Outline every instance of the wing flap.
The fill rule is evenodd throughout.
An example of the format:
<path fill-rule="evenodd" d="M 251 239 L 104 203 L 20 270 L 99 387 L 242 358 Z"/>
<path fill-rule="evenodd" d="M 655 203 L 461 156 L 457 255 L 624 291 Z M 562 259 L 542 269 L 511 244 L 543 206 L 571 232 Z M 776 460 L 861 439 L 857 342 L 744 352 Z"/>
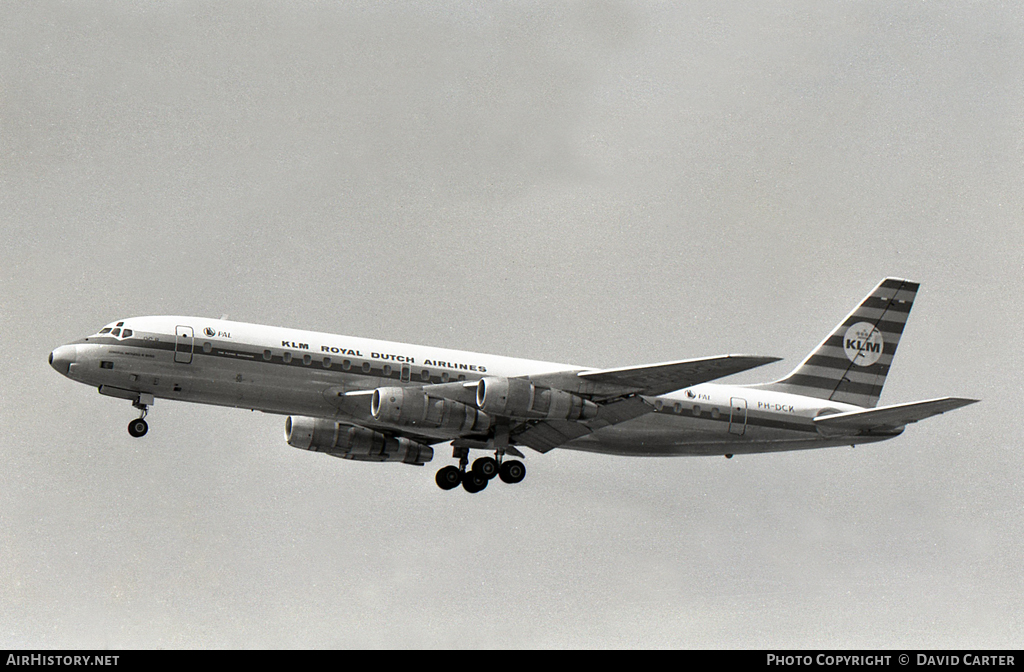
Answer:
<path fill-rule="evenodd" d="M 813 421 L 817 427 L 829 430 L 850 431 L 867 431 L 890 430 L 977 402 L 979 400 L 963 398 L 944 397 L 935 399 L 880 407 L 876 408 L 817 417 Z"/>
<path fill-rule="evenodd" d="M 564 420 L 552 420 L 534 424 L 524 431 L 515 435 L 515 441 L 531 448 L 541 453 L 546 453 L 557 447 L 582 436 L 589 434 L 592 430 L 584 425 L 576 422 Z"/>
<path fill-rule="evenodd" d="M 597 416 L 589 420 L 583 421 L 553 420 L 543 421 L 531 424 L 524 430 L 513 433 L 515 441 L 543 453 L 602 428 L 630 420 L 653 411 L 653 407 L 638 396 L 632 396 L 624 399 L 601 405 Z"/>

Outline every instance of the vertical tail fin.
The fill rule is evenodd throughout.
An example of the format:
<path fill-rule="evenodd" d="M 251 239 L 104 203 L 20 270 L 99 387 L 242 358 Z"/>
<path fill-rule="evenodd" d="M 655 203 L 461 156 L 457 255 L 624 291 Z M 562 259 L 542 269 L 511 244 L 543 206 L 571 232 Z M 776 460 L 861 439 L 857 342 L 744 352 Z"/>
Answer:
<path fill-rule="evenodd" d="M 856 307 L 800 365 L 784 379 L 757 387 L 853 404 L 868 408 L 876 406 L 920 283 L 898 278 L 886 278 Z"/>

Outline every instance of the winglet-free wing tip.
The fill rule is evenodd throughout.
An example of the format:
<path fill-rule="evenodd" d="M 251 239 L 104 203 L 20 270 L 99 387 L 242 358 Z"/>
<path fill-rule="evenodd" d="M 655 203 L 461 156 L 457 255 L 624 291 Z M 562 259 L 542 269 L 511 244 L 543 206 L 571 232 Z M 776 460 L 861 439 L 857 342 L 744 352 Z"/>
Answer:
<path fill-rule="evenodd" d="M 736 354 L 725 355 L 730 358 L 747 359 L 753 362 L 757 362 L 757 366 L 771 363 L 779 361 L 782 361 L 783 357 Z"/>

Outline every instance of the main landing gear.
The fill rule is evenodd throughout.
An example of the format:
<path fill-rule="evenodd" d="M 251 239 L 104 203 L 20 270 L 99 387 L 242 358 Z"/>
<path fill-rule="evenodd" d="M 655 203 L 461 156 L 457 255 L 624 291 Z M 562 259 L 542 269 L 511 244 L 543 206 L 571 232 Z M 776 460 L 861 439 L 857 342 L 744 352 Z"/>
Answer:
<path fill-rule="evenodd" d="M 496 475 L 504 482 L 512 484 L 521 482 L 525 477 L 525 466 L 520 460 L 504 460 L 506 454 L 524 457 L 516 449 L 508 445 L 507 427 L 504 432 L 499 431 L 495 437 L 487 441 L 457 440 L 453 442 L 453 457 L 459 459 L 459 466 L 446 466 L 438 471 L 435 479 L 438 486 L 445 490 L 450 490 L 461 484 L 467 492 L 474 493 L 481 492 Z M 495 457 L 484 456 L 475 460 L 471 469 L 467 469 L 469 462 L 469 448 L 495 449 Z"/>
<path fill-rule="evenodd" d="M 518 460 L 505 460 L 499 463 L 494 457 L 481 457 L 474 461 L 471 469 L 466 468 L 468 461 L 468 457 L 460 457 L 460 467 L 450 466 L 444 467 L 437 472 L 435 480 L 438 486 L 445 490 L 450 490 L 461 484 L 467 492 L 476 493 L 486 488 L 488 483 L 496 476 L 506 483 L 512 484 L 521 482 L 525 477 L 526 472 L 524 463 Z"/>
<path fill-rule="evenodd" d="M 148 431 L 148 424 L 144 419 L 148 412 L 148 407 L 155 401 L 151 395 L 142 395 L 131 405 L 140 411 L 140 416 L 128 424 L 128 431 L 131 436 L 138 438 L 144 436 Z"/>

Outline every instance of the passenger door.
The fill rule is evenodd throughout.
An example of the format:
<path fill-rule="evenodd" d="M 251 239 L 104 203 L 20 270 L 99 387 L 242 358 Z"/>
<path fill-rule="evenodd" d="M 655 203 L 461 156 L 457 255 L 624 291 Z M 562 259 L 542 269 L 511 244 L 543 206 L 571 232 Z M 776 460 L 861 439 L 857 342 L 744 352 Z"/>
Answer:
<path fill-rule="evenodd" d="M 175 337 L 175 348 L 174 361 L 178 363 L 189 364 L 192 360 L 194 337 L 193 329 L 189 326 L 176 326 Z"/>
<path fill-rule="evenodd" d="M 736 435 L 744 435 L 747 416 L 747 403 L 745 399 L 733 397 L 731 401 L 729 432 Z"/>

